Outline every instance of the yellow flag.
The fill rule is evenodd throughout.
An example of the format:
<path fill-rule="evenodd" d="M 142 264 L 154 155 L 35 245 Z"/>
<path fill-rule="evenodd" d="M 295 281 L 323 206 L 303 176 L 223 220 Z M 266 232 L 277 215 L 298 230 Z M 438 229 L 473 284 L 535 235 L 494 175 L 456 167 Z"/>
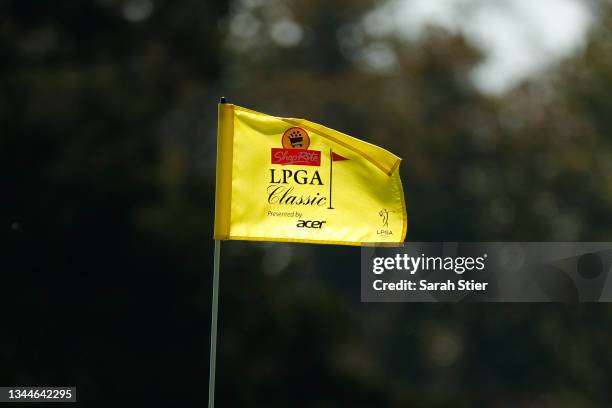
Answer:
<path fill-rule="evenodd" d="M 296 242 L 353 245 L 376 243 L 400 244 L 404 241 L 407 225 L 407 216 L 399 170 L 400 158 L 379 147 L 306 120 L 270 116 L 231 104 L 219 103 L 215 219 L 214 238 L 218 240 L 244 240 Z"/>

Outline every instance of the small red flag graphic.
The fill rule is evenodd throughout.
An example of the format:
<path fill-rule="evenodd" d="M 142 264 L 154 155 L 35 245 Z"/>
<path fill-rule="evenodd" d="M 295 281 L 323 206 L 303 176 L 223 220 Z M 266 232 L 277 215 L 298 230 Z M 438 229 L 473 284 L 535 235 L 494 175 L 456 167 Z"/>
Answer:
<path fill-rule="evenodd" d="M 332 161 L 340 161 L 349 160 L 349 159 L 340 155 L 336 153 L 332 152 Z"/>

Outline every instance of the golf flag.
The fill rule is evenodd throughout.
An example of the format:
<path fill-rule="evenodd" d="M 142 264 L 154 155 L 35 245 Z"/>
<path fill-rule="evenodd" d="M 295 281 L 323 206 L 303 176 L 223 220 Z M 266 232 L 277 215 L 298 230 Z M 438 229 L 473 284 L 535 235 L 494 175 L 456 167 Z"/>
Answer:
<path fill-rule="evenodd" d="M 218 127 L 214 239 L 298 242 L 328 244 L 357 245 L 373 243 L 402 244 L 408 226 L 403 190 L 399 173 L 400 158 L 379 147 L 326 127 L 303 119 L 274 117 L 232 104 L 220 103 L 218 114 Z"/>

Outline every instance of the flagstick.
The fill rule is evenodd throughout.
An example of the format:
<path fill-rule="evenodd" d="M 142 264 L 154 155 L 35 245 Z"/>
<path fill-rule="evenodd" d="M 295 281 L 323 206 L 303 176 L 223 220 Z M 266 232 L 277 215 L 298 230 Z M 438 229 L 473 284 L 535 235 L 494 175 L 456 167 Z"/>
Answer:
<path fill-rule="evenodd" d="M 329 199 L 329 205 L 328 209 L 334 209 L 332 206 L 332 176 L 333 158 L 332 149 L 330 149 L 330 180 Z"/>
<path fill-rule="evenodd" d="M 208 408 L 214 408 L 215 375 L 216 361 L 217 326 L 218 314 L 218 303 L 219 281 L 220 249 L 220 241 L 215 239 L 214 254 L 214 268 L 213 281 L 212 304 L 211 331 L 210 359 L 209 374 L 209 393 Z"/>
<path fill-rule="evenodd" d="M 209 372 L 209 391 L 208 408 L 214 408 L 215 381 L 216 369 L 216 356 L 217 334 L 218 308 L 219 286 L 220 252 L 221 241 L 214 239 L 214 258 L 213 262 L 214 266 L 213 277 L 212 300 L 211 330 L 210 345 Z M 226 105 L 227 101 L 225 97 L 221 97 L 219 103 Z M 220 139 L 219 138 L 221 132 L 218 132 L 217 147 L 219 149 Z M 217 152 L 217 160 L 219 160 L 219 150 Z M 217 170 L 218 168 L 219 163 L 217 163 Z M 217 178 L 217 183 L 219 182 Z"/>

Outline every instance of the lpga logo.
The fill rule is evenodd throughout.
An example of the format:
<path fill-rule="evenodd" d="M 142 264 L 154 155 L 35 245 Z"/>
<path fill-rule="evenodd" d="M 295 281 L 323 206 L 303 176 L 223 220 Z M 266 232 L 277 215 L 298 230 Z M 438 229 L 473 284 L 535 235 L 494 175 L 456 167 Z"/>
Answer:
<path fill-rule="evenodd" d="M 388 236 L 393 235 L 392 230 L 388 229 L 389 215 L 389 213 L 395 213 L 395 211 L 390 211 L 384 208 L 383 208 L 378 213 L 381 218 L 382 226 L 381 228 L 377 230 L 377 234 L 379 235 L 383 235 Z"/>

